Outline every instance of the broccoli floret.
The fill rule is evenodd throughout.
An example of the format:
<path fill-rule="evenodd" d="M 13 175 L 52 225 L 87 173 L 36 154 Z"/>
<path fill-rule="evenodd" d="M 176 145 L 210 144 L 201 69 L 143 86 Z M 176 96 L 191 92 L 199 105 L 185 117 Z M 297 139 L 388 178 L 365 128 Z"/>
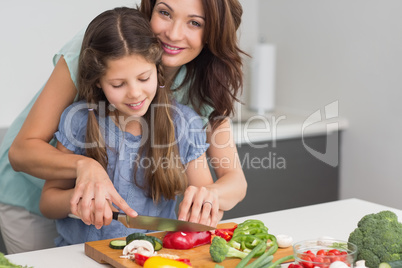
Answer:
<path fill-rule="evenodd" d="M 358 251 L 358 258 L 359 260 L 363 260 L 367 261 L 365 263 L 367 267 L 378 267 L 378 265 L 376 266 L 374 266 L 378 263 L 380 263 L 380 260 L 378 256 L 374 254 L 373 253 L 371 250 L 363 249 L 359 250 Z"/>
<path fill-rule="evenodd" d="M 389 221 L 398 222 L 398 220 L 397 216 L 394 212 L 390 211 L 382 211 L 376 214 L 378 215 L 376 217 L 379 219 L 387 219 Z"/>
<path fill-rule="evenodd" d="M 218 236 L 215 236 L 212 241 L 209 251 L 213 261 L 216 262 L 221 262 L 227 257 L 235 257 L 243 259 L 243 258 L 247 256 L 248 253 L 244 252 L 241 251 L 232 247 L 227 244 L 226 240 Z"/>
<path fill-rule="evenodd" d="M 380 211 L 382 212 L 365 215 L 358 223 L 357 227 L 350 235 L 348 241 L 355 244 L 358 248 L 358 254 L 357 259 L 364 260 L 366 261 L 366 266 L 373 268 L 377 268 L 380 263 L 402 259 L 402 223 L 398 222 L 397 215 L 391 211 Z"/>

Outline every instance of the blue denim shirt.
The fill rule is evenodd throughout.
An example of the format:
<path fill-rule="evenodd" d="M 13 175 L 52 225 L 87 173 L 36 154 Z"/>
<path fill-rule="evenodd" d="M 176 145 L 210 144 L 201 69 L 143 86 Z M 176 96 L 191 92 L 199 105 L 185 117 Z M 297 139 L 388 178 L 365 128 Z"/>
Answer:
<path fill-rule="evenodd" d="M 170 200 L 162 199 L 159 203 L 154 203 L 151 197 L 146 196 L 143 190 L 134 183 L 134 162 L 136 158 L 141 140 L 141 136 L 135 136 L 127 132 L 122 131 L 110 118 L 99 119 L 101 131 L 107 145 L 108 163 L 107 172 L 117 191 L 139 215 L 145 215 L 169 218 L 176 218 L 175 211 L 176 200 Z M 206 135 L 201 118 L 189 107 L 179 104 L 174 104 L 174 123 L 181 164 L 186 164 L 202 155 L 207 150 Z M 104 239 L 122 237 L 134 232 L 146 232 L 146 230 L 138 230 L 127 228 L 117 221 L 113 221 L 110 225 L 104 226 L 99 230 L 92 226 L 87 226 L 80 220 L 69 218 L 56 221 L 57 229 L 60 235 L 55 241 L 57 246 L 61 246 Z M 62 143 L 66 148 L 77 154 L 86 155 L 84 146 L 87 121 L 88 116 L 87 103 L 80 101 L 71 105 L 64 111 L 59 125 L 59 129 L 55 134 L 56 139 Z M 136 176 L 138 184 L 142 184 L 144 179 L 144 169 L 149 165 L 149 161 L 159 161 L 155 160 L 140 161 Z"/>

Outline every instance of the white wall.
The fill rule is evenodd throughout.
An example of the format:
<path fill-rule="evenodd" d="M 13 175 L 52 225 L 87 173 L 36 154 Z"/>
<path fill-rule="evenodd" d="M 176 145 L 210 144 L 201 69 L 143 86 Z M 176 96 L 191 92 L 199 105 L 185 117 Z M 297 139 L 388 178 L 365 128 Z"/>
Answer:
<path fill-rule="evenodd" d="M 289 107 L 307 111 L 315 111 L 334 101 L 339 101 L 339 111 L 341 116 L 349 120 L 350 126 L 342 135 L 341 162 L 341 198 L 356 197 L 402 209 L 402 200 L 400 192 L 402 188 L 401 170 L 402 132 L 402 74 L 402 2 L 398 0 L 386 0 L 382 1 L 370 0 L 332 0 L 328 1 L 314 0 L 295 1 L 285 0 L 260 0 L 259 14 L 261 27 L 260 31 L 267 41 L 277 44 L 278 50 L 277 82 L 276 101 L 279 106 Z"/>
<path fill-rule="evenodd" d="M 1 0 L 0 5 L 0 91 L 1 96 L 0 103 L 0 128 L 8 127 L 14 119 L 46 81 L 53 69 L 52 56 L 77 32 L 84 27 L 97 15 L 103 11 L 118 6 L 126 6 L 133 7 L 140 0 L 71 0 L 67 1 L 51 0 L 39 0 L 35 1 L 25 0 L 16 1 L 12 0 Z"/>

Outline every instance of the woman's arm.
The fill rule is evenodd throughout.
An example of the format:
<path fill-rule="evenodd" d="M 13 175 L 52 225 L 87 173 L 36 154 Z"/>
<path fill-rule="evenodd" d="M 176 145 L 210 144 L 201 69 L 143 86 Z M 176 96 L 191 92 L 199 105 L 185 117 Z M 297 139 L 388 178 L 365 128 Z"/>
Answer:
<path fill-rule="evenodd" d="M 76 180 L 58 179 L 60 180 L 46 180 L 42 192 L 40 203 L 40 209 L 43 215 L 51 219 L 59 219 L 66 218 L 69 213 L 73 213 L 71 209 L 72 205 L 71 200 L 74 193 L 74 189 Z M 85 217 L 90 219 L 89 221 L 82 219 L 87 224 L 94 224 L 98 229 L 105 225 L 109 225 L 112 220 L 112 211 L 111 206 L 106 199 L 98 198 L 100 199 L 80 200 L 80 202 L 88 202 L 87 206 L 89 209 L 83 213 L 82 211 L 78 211 L 77 215 L 81 215 L 81 218 Z M 67 149 L 58 141 L 56 148 L 67 155 L 69 154 L 73 154 L 73 152 Z M 88 216 L 84 214 L 88 212 Z M 89 170 L 91 167 L 87 167 Z"/>
<path fill-rule="evenodd" d="M 9 153 L 9 159 L 12 166 L 16 171 L 21 171 L 42 179 L 50 180 L 55 179 L 76 179 L 76 185 L 71 201 L 71 212 L 81 217 L 84 222 L 90 222 L 90 209 L 89 205 L 93 199 L 98 200 L 102 203 L 106 199 L 111 201 L 126 213 L 131 216 L 137 216 L 136 212 L 132 210 L 115 189 L 106 172 L 99 163 L 92 159 L 81 155 L 67 154 L 53 147 L 49 143 L 57 129 L 62 112 L 74 101 L 77 91 L 73 82 L 71 79 L 68 67 L 63 57 L 58 62 L 46 85 L 33 106 L 22 127 L 10 148 Z M 95 222 L 103 222 L 103 218 L 96 218 Z"/>
<path fill-rule="evenodd" d="M 186 175 L 188 179 L 189 186 L 186 190 L 182 201 L 179 206 L 179 219 L 213 226 L 216 226 L 220 219 L 222 214 L 219 211 L 219 201 L 217 196 L 214 192 L 210 191 L 205 187 L 214 183 L 207 162 L 206 154 L 205 153 L 198 158 L 188 163 L 186 167 Z M 204 203 L 207 199 L 208 203 Z"/>
<path fill-rule="evenodd" d="M 214 184 L 204 155 L 197 159 L 190 162 L 186 171 L 190 185 L 185 192 L 183 200 L 180 205 L 178 219 L 215 226 L 222 217 L 224 211 L 231 209 L 246 196 L 247 184 L 239 159 L 236 146 L 235 146 L 229 120 L 225 120 L 222 124 L 213 131 L 207 131 L 207 141 L 211 144 L 207 152 L 210 157 L 210 163 L 214 169 L 218 179 Z"/>
<path fill-rule="evenodd" d="M 246 197 L 247 187 L 247 182 L 244 173 L 242 169 L 237 150 L 236 145 L 233 139 L 233 133 L 229 119 L 225 119 L 222 124 L 218 126 L 215 130 L 211 131 L 209 126 L 207 130 L 207 142 L 211 144 L 208 150 L 209 161 L 215 172 L 217 179 L 215 183 L 206 187 L 211 191 L 213 191 L 219 196 L 219 209 L 225 211 L 232 209 L 237 204 Z"/>
<path fill-rule="evenodd" d="M 21 171 L 43 179 L 65 179 L 76 178 L 76 166 L 78 161 L 85 157 L 72 154 L 65 155 L 49 144 L 49 143 L 57 129 L 60 117 L 65 108 L 73 102 L 77 92 L 74 84 L 71 79 L 67 65 L 62 57 L 55 67 L 47 83 L 29 113 L 21 129 L 10 148 L 9 153 L 9 159 L 12 166 L 16 171 Z"/>

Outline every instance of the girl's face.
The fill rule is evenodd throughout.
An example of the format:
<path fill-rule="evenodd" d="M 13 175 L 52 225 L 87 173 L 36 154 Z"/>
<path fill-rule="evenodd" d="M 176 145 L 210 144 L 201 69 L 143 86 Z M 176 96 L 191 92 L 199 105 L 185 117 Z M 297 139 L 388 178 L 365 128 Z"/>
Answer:
<path fill-rule="evenodd" d="M 198 56 L 203 48 L 203 37 L 205 26 L 205 18 L 204 11 L 201 0 L 157 0 L 153 11 L 150 23 L 153 31 L 161 41 L 164 51 L 162 62 L 166 71 L 170 73 L 178 70 L 183 65 L 191 61 Z"/>
<path fill-rule="evenodd" d="M 156 65 L 145 60 L 143 56 L 135 54 L 114 60 L 109 60 L 107 63 L 107 71 L 101 78 L 97 86 L 103 89 L 104 94 L 110 103 L 123 115 L 125 119 L 131 116 L 139 118 L 144 115 L 147 111 L 156 93 L 157 87 L 157 72 Z"/>

